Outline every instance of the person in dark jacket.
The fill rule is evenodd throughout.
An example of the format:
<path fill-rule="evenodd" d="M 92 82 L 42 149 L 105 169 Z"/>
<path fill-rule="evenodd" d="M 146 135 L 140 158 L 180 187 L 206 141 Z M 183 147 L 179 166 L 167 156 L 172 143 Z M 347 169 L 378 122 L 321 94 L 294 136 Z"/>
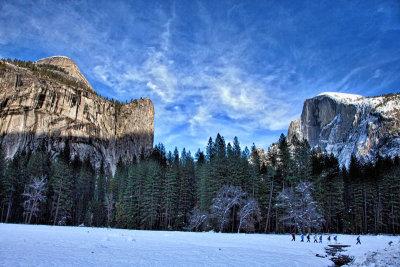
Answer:
<path fill-rule="evenodd" d="M 322 235 L 320 235 L 319 239 L 319 243 L 323 244 L 322 243 Z"/>
<path fill-rule="evenodd" d="M 295 241 L 295 235 L 296 234 L 292 233 L 292 240 L 290 241 Z"/>
<path fill-rule="evenodd" d="M 310 242 L 310 234 L 308 234 L 307 237 L 307 242 Z"/>
<path fill-rule="evenodd" d="M 360 238 L 360 236 L 358 236 L 356 240 L 357 240 L 356 245 L 359 244 L 361 245 Z"/>
<path fill-rule="evenodd" d="M 330 234 L 327 239 L 330 244 L 331 239 Z"/>

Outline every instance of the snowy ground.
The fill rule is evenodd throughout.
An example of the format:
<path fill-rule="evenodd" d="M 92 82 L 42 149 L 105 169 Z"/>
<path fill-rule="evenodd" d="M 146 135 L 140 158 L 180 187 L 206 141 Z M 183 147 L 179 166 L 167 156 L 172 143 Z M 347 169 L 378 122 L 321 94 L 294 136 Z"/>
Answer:
<path fill-rule="evenodd" d="M 297 242 L 291 242 L 291 235 L 235 234 L 147 231 L 78 227 L 67 227 L 32 225 L 0 224 L 0 266 L 147 266 L 311 266 L 328 266 L 333 264 L 328 258 L 315 257 L 316 253 L 325 254 L 324 248 L 328 245 L 324 236 L 324 244 L 301 243 L 297 235 Z M 365 253 L 380 250 L 384 251 L 389 241 L 393 241 L 394 245 L 398 246 L 399 237 L 385 236 L 361 236 L 362 245 L 355 246 L 355 236 L 338 235 L 339 243 L 352 245 L 346 253 L 361 260 L 366 259 Z"/>

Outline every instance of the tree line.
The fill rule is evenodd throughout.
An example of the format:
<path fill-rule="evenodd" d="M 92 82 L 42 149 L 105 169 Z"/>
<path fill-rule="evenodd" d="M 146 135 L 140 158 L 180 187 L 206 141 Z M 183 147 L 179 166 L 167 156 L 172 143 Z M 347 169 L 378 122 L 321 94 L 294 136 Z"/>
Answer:
<path fill-rule="evenodd" d="M 104 164 L 97 170 L 93 168 L 90 159 L 70 158 L 69 143 L 54 161 L 44 149 L 33 152 L 20 151 L 11 159 L 6 160 L 0 154 L 0 222 L 60 225 L 79 225 L 154 230 L 171 230 L 278 233 L 292 232 L 381 233 L 399 234 L 400 230 L 400 161 L 397 156 L 393 159 L 378 157 L 375 163 L 361 163 L 353 156 L 348 169 L 341 167 L 335 157 L 311 149 L 306 141 L 293 140 L 289 145 L 283 133 L 277 143 L 271 146 L 267 158 L 256 147 L 242 149 L 237 137 L 231 142 L 226 143 L 224 137 L 218 134 L 214 141 L 210 136 L 205 152 L 198 150 L 194 156 L 184 149 L 167 152 L 162 143 L 155 146 L 150 156 L 137 159 L 127 163 L 119 160 L 114 175 L 106 171 Z"/>

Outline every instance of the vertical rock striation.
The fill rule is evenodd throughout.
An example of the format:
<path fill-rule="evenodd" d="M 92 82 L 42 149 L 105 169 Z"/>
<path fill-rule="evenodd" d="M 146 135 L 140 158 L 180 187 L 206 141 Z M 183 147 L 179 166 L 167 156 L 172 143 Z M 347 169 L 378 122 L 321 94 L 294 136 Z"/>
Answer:
<path fill-rule="evenodd" d="M 308 141 L 311 147 L 318 147 L 324 150 L 328 153 L 332 153 L 338 158 L 341 165 L 348 166 L 351 156 L 355 156 L 364 162 L 370 161 L 374 161 L 377 155 L 393 157 L 400 154 L 400 95 L 390 95 L 368 98 L 358 95 L 338 93 L 324 93 L 315 97 L 305 101 L 301 117 L 290 124 L 288 132 L 288 137 L 289 143 L 295 136 L 300 140 L 304 139 Z"/>
<path fill-rule="evenodd" d="M 0 70 L 0 143 L 5 154 L 8 158 L 13 157 L 18 150 L 34 150 L 41 148 L 52 153 L 53 157 L 57 156 L 68 143 L 72 157 L 78 156 L 83 159 L 89 156 L 94 166 L 98 168 L 103 160 L 108 168 L 113 171 L 120 156 L 124 162 L 140 157 L 140 153 L 149 154 L 153 148 L 154 128 L 154 108 L 150 99 L 135 100 L 127 104 L 119 105 L 103 98 L 96 93 L 71 59 L 59 56 L 37 61 L 34 65 L 41 68 L 51 65 L 62 69 L 62 71 L 52 69 L 59 79 L 55 79 L 28 68 L 21 68 L 7 62 Z M 72 86 L 64 80 L 71 81 L 81 86 Z"/>

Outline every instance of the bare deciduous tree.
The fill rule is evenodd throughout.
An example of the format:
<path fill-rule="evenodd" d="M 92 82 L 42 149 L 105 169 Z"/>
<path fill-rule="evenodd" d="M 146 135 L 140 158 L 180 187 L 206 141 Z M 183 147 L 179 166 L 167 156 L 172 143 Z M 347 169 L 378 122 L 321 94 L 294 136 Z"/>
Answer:
<path fill-rule="evenodd" d="M 30 223 L 33 216 L 37 216 L 37 214 L 39 210 L 39 206 L 40 202 L 46 199 L 46 196 L 44 195 L 46 182 L 46 176 L 41 176 L 40 178 L 36 177 L 32 178 L 32 183 L 29 185 L 28 192 L 24 193 L 23 192 L 23 196 L 27 198 L 24 202 L 23 207 L 24 205 L 25 215 L 26 213 L 25 223 Z"/>
<path fill-rule="evenodd" d="M 228 186 L 224 185 L 218 192 L 217 197 L 213 199 L 213 203 L 211 209 L 213 218 L 216 218 L 219 225 L 219 232 L 223 231 L 224 227 L 228 221 L 231 211 L 234 206 L 239 206 L 239 210 L 245 204 L 246 200 L 247 193 L 243 191 L 240 187 L 236 186 Z"/>
<path fill-rule="evenodd" d="M 279 194 L 278 199 L 279 203 L 275 206 L 283 208 L 285 214 L 279 219 L 287 225 L 296 227 L 301 234 L 307 230 L 310 232 L 312 228 L 319 230 L 324 220 L 320 212 L 320 208 L 317 202 L 313 200 L 311 193 L 313 189 L 312 183 L 302 182 L 293 190 L 292 188 L 286 188 Z"/>
<path fill-rule="evenodd" d="M 107 211 L 107 224 L 109 228 L 112 218 L 114 207 L 115 202 L 113 198 L 113 194 L 112 192 L 108 194 L 106 194 L 104 205 L 105 204 Z"/>
<path fill-rule="evenodd" d="M 261 217 L 258 202 L 254 199 L 249 199 L 245 205 L 242 208 L 239 213 L 240 219 L 240 221 L 238 229 L 239 234 L 241 229 L 244 229 L 249 232 L 253 232 L 255 230 L 254 227 L 255 223 L 259 221 Z"/>
<path fill-rule="evenodd" d="M 195 207 L 188 215 L 188 225 L 183 229 L 190 231 L 194 231 L 196 232 L 200 230 L 208 220 L 209 219 L 209 215 L 206 213 L 202 213 L 198 207 Z"/>

